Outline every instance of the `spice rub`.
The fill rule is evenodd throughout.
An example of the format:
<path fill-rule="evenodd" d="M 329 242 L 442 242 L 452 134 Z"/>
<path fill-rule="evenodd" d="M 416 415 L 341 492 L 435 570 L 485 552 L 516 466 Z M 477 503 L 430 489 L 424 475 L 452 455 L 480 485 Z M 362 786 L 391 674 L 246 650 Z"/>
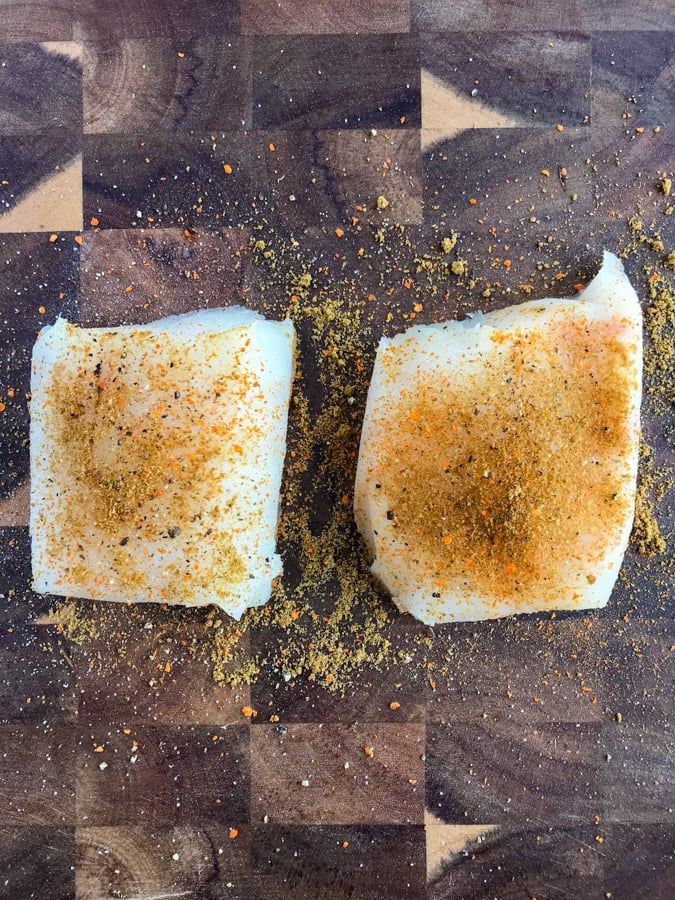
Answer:
<path fill-rule="evenodd" d="M 281 567 L 275 544 L 293 362 L 294 331 L 291 322 L 271 322 L 246 310 L 235 308 L 176 316 L 141 327 L 125 326 L 114 329 L 82 329 L 61 319 L 41 333 L 33 352 L 31 427 L 31 525 L 34 585 L 37 591 L 117 601 L 152 601 L 200 605 L 213 602 L 238 619 L 247 607 L 265 603 Z"/>
<path fill-rule="evenodd" d="M 535 301 L 463 322 L 417 327 L 380 344 L 368 399 L 356 480 L 355 515 L 374 559 L 372 570 L 390 591 L 399 608 L 427 622 L 482 619 L 545 609 L 573 609 L 606 605 L 629 538 L 634 506 L 638 451 L 642 353 L 640 304 L 617 259 L 606 253 L 602 271 L 576 299 Z"/>

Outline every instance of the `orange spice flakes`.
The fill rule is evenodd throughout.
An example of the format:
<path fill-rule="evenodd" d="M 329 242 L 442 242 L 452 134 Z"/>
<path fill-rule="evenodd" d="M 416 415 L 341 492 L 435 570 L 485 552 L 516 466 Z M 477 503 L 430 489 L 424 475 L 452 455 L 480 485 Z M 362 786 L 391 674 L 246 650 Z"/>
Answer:
<path fill-rule="evenodd" d="M 363 431 L 355 488 L 355 518 L 376 561 L 373 569 L 392 593 L 399 608 L 427 622 L 474 620 L 527 611 L 601 606 L 607 601 L 608 586 L 596 587 L 599 559 L 612 560 L 630 512 L 631 469 L 620 461 L 637 453 L 636 424 L 640 308 L 617 258 L 607 256 L 602 280 L 611 282 L 611 306 L 599 283 L 592 291 L 593 307 L 574 300 L 518 305 L 486 316 L 470 329 L 454 322 L 412 329 L 380 343 L 368 395 L 370 418 Z M 562 575 L 557 562 L 562 554 L 576 560 L 574 575 Z M 583 492 L 571 494 L 568 487 L 584 472 Z M 587 459 L 603 461 L 588 467 Z"/>
<path fill-rule="evenodd" d="M 244 717 L 249 719 L 257 717 L 258 713 L 254 708 L 249 705 L 242 706 L 241 712 Z"/>
<path fill-rule="evenodd" d="M 237 838 L 239 833 L 238 829 L 235 827 L 231 827 L 228 832 L 228 839 L 233 840 Z"/>

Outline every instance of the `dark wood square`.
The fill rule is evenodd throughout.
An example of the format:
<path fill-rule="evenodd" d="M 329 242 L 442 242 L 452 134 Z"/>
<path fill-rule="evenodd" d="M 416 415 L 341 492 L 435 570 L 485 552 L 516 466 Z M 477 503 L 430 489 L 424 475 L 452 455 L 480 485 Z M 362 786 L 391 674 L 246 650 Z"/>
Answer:
<path fill-rule="evenodd" d="M 0 782 L 3 786 L 4 801 L 0 815 L 0 823 L 4 826 L 69 826 L 75 824 L 75 737 L 73 726 L 63 723 L 51 724 L 44 719 L 38 722 L 7 725 L 0 725 Z"/>
<path fill-rule="evenodd" d="M 593 79 L 592 99 L 594 124 L 605 126 L 625 125 L 630 131 L 636 128 L 672 124 L 673 108 L 675 101 L 675 32 L 632 31 L 628 32 L 603 32 L 594 34 L 591 41 L 592 53 Z"/>
<path fill-rule="evenodd" d="M 310 16 L 305 0 L 282 0 L 273 4 L 267 0 L 249 0 L 241 5 L 241 29 L 246 34 L 285 34 L 400 33 L 409 31 L 409 0 L 373 0 L 366 2 L 359 0 L 316 0 L 312 5 Z"/>
<path fill-rule="evenodd" d="M 250 833 L 247 826 L 233 821 L 231 825 L 213 824 L 148 827 L 136 825 L 109 827 L 85 827 L 76 829 L 77 863 L 75 879 L 77 900 L 96 900 L 101 897 L 129 897 L 143 895 L 166 897 L 194 896 L 206 898 L 228 897 L 244 900 L 254 896 L 250 867 Z"/>
<path fill-rule="evenodd" d="M 248 726 L 174 726 L 138 725 L 125 729 L 99 719 L 79 724 L 77 755 L 77 825 L 84 826 L 157 825 L 246 822 L 249 815 Z"/>
<path fill-rule="evenodd" d="M 442 873 L 427 887 L 427 897 L 431 900 L 444 900 L 448 897 L 473 897 L 496 896 L 505 900 L 516 900 L 521 897 L 546 897 L 552 883 L 566 896 L 589 900 L 602 895 L 606 879 L 604 871 L 605 853 L 603 847 L 595 840 L 600 831 L 591 827 L 527 827 L 505 826 L 488 835 L 483 841 L 455 855 L 443 865 Z"/>
<path fill-rule="evenodd" d="M 252 828 L 252 869 L 260 896 L 301 900 L 308 897 L 319 897 L 340 900 L 357 897 L 399 900 L 424 896 L 424 832 L 422 827 L 406 825 L 341 825 L 335 826 L 259 825 Z M 321 865 L 315 865 L 312 860 L 321 860 Z"/>
<path fill-rule="evenodd" d="M 237 132 L 185 134 L 173 136 L 157 134 L 121 135 L 85 135 L 83 171 L 84 193 L 84 220 L 98 219 L 102 228 L 171 227 L 204 229 L 243 224 L 250 218 L 250 204 L 251 172 L 250 142 L 248 136 Z"/>
<path fill-rule="evenodd" d="M 75 884 L 75 844 L 73 828 L 32 826 L 14 827 L 2 826 L 0 830 L 0 885 L 6 897 L 13 896 L 19 898 L 30 897 L 36 900 L 73 900 Z"/>
<path fill-rule="evenodd" d="M 71 0 L 74 12 L 73 33 L 76 40 L 113 40 L 121 38 L 143 38 L 166 37 L 173 41 L 177 50 L 182 46 L 183 41 L 206 34 L 236 34 L 239 30 L 239 18 L 240 0 L 206 0 L 197 4 L 184 0 L 169 0 L 158 5 L 152 0 L 105 0 L 101 3 L 93 4 L 85 0 Z"/>
<path fill-rule="evenodd" d="M 250 235 L 246 230 L 234 228 L 212 233 L 175 228 L 111 229 L 98 227 L 85 233 L 82 246 L 80 322 L 86 326 L 112 326 L 124 323 L 142 324 L 165 316 L 225 305 L 236 305 L 247 301 L 245 282 L 248 264 Z"/>
<path fill-rule="evenodd" d="M 78 56 L 81 49 L 77 44 L 53 43 L 32 44 L 15 42 L 0 45 L 0 95 L 3 99 L 0 109 L 0 135 L 21 134 L 31 134 L 36 135 L 56 129 L 77 133 L 82 127 L 82 65 Z"/>
<path fill-rule="evenodd" d="M 545 821 L 549 825 L 582 825 L 603 812 L 600 769 L 602 765 L 598 726 L 569 724 L 524 726 L 512 722 L 486 723 L 481 724 L 453 723 L 427 726 L 426 799 L 427 808 L 443 821 L 454 824 L 473 824 Z"/>
<path fill-rule="evenodd" d="M 421 824 L 423 817 L 423 727 L 416 724 L 393 725 L 372 723 L 365 726 L 289 724 L 251 726 L 251 817 L 253 823 L 332 824 L 336 823 Z"/>
<path fill-rule="evenodd" d="M 135 35 L 112 42 L 84 43 L 83 113 L 85 134 L 126 133 L 157 131 L 175 132 L 236 130 L 250 127 L 251 113 L 250 82 L 250 46 L 248 40 L 221 34 L 206 33 L 202 36 L 187 39 L 178 51 L 172 39 L 138 39 Z"/>
<path fill-rule="evenodd" d="M 420 125 L 420 78 L 417 40 L 409 35 L 380 35 L 376 36 L 314 36 L 255 37 L 253 47 L 253 123 L 257 128 L 344 128 L 397 127 L 403 124 L 413 128 Z"/>
<path fill-rule="evenodd" d="M 581 20 L 583 0 L 571 0 L 567 3 L 555 4 L 543 4 L 533 0 L 460 0 L 411 0 L 411 18 L 413 28 L 420 31 L 459 31 L 490 30 L 510 32 L 548 30 L 552 29 L 573 30 L 579 27 Z"/>
<path fill-rule="evenodd" d="M 71 41 L 73 33 L 73 0 L 58 0 L 57 4 L 49 0 L 26 0 L 18 4 L 8 0 L 0 0 L 0 10 L 3 20 L 3 41 Z"/>
<path fill-rule="evenodd" d="M 455 104 L 450 124 L 470 126 L 488 111 L 502 116 L 506 125 L 527 126 L 581 125 L 590 116 L 590 42 L 588 36 L 577 32 L 561 33 L 544 31 L 536 33 L 515 30 L 506 32 L 490 31 L 434 33 L 420 35 L 420 56 L 422 69 L 446 88 Z M 429 120 L 434 121 L 434 103 L 440 107 L 443 95 L 434 98 L 432 88 L 430 103 L 426 102 L 427 89 L 423 87 L 423 128 Z"/>

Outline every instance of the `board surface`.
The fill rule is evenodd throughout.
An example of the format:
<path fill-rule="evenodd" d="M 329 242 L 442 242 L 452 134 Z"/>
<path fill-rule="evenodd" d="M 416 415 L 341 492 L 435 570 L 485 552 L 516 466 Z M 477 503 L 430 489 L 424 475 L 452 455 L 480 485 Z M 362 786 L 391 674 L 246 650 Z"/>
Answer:
<path fill-rule="evenodd" d="M 673 198 L 666 191 L 675 146 L 672 5 L 664 0 L 580 0 L 568 3 L 428 0 L 278 0 L 0 1 L 0 785 L 0 895 L 17 898 L 389 898 L 670 898 L 673 879 L 672 695 L 673 597 L 667 551 L 644 557 L 633 542 L 607 609 L 428 628 L 398 613 L 366 575 L 362 549 L 349 512 L 359 431 L 376 344 L 382 334 L 540 297 L 572 295 L 598 271 L 604 249 L 624 254 L 626 270 L 647 310 L 673 273 L 664 263 L 673 243 Z M 40 596 L 30 590 L 28 399 L 31 350 L 39 329 L 62 315 L 80 324 L 113 326 L 218 305 L 239 304 L 297 323 L 301 364 L 291 425 L 280 551 L 286 560 L 285 595 L 238 636 L 208 610 L 122 609 Z M 664 389 L 673 324 L 653 313 L 649 335 L 642 473 L 664 540 L 673 532 L 672 407 Z"/>

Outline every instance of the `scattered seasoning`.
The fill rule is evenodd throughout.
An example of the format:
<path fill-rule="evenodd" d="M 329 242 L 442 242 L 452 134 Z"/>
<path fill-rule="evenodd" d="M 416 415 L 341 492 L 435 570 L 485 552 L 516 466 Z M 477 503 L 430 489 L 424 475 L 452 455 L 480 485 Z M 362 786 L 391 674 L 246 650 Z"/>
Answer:
<path fill-rule="evenodd" d="M 209 665 L 216 683 L 233 687 L 255 681 L 261 673 L 287 684 L 306 680 L 343 695 L 368 682 L 372 670 L 390 670 L 394 681 L 401 673 L 429 693 L 445 679 L 466 679 L 497 636 L 522 653 L 536 654 L 545 661 L 546 681 L 535 695 L 544 703 L 568 678 L 576 685 L 580 703 L 603 702 L 602 695 L 581 689 L 581 659 L 603 660 L 603 651 L 595 635 L 580 622 L 569 638 L 549 619 L 508 620 L 463 633 L 448 630 L 431 644 L 425 628 L 408 622 L 409 633 L 401 637 L 402 618 L 372 581 L 364 548 L 353 526 L 351 498 L 360 429 L 374 348 L 368 332 L 396 333 L 409 325 L 411 316 L 425 317 L 430 297 L 454 319 L 475 308 L 477 296 L 488 303 L 513 300 L 514 293 L 540 295 L 556 289 L 561 271 L 554 253 L 569 251 L 570 233 L 567 227 L 542 231 L 543 211 L 529 208 L 521 222 L 532 231 L 532 255 L 523 257 L 503 248 L 515 221 L 489 219 L 489 200 L 485 196 L 472 235 L 452 232 L 438 197 L 439 228 L 421 247 L 413 230 L 384 219 L 373 230 L 348 216 L 339 226 L 344 234 L 334 259 L 320 252 L 300 231 L 292 239 L 281 236 L 267 219 L 254 220 L 250 250 L 264 308 L 277 317 L 289 313 L 306 341 L 296 377 L 279 530 L 284 555 L 297 564 L 276 582 L 270 603 L 234 622 L 214 609 L 183 611 L 165 607 L 122 609 L 113 604 L 58 601 L 53 613 L 67 638 L 88 646 L 115 646 L 122 655 L 138 630 L 151 625 L 156 641 L 175 642 L 193 663 Z M 651 414 L 665 416 L 674 391 L 666 378 L 672 346 L 667 280 L 671 251 L 650 224 L 632 224 L 617 248 L 634 261 L 631 279 L 643 296 L 635 277 L 640 265 L 652 269 L 645 276 L 651 312 L 647 311 L 646 394 Z M 644 490 L 655 523 L 666 500 L 668 478 L 646 457 L 640 471 L 657 475 Z M 246 635 L 264 627 L 265 643 L 251 658 Z M 353 271 L 366 265 L 371 273 L 368 296 Z M 510 706 L 519 698 L 514 684 L 504 684 L 499 693 Z M 658 196 L 669 196 L 660 172 L 650 182 Z M 327 515 L 317 521 L 311 514 L 319 492 Z M 111 662 L 102 650 L 90 663 L 105 668 Z M 633 550 L 641 550 L 640 524 L 631 539 Z M 568 673 L 558 667 L 562 658 L 575 658 Z M 575 169 L 554 162 L 561 179 Z M 425 669 L 432 651 L 435 664 L 433 680 Z M 154 676 L 158 690 L 168 675 L 160 670 Z M 668 555 L 657 550 L 653 560 L 666 560 Z M 626 581 L 627 596 L 640 600 Z M 670 535 L 657 525 L 666 545 Z M 585 213 L 574 210 L 577 226 Z M 462 258 L 452 258 L 461 242 Z M 653 528 L 646 544 L 653 548 Z M 617 618 L 617 627 L 630 628 Z"/>

